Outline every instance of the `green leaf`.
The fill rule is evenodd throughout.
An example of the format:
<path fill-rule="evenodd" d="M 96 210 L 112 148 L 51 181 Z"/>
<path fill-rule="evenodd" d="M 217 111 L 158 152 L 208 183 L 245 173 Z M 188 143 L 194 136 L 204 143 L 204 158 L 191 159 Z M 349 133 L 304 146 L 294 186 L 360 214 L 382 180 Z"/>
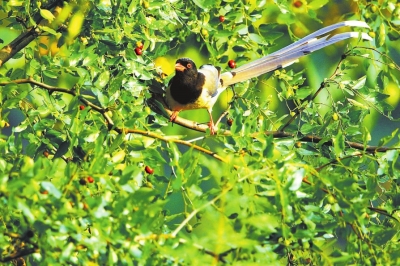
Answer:
<path fill-rule="evenodd" d="M 16 204 L 18 209 L 19 209 L 30 222 L 32 222 L 36 219 L 31 211 L 30 207 L 23 202 L 22 201 L 18 201 Z"/>
<path fill-rule="evenodd" d="M 100 89 L 104 88 L 108 83 L 110 78 L 110 72 L 108 71 L 102 71 L 100 75 L 97 78 L 94 84 L 96 84 L 94 85 Z"/>
<path fill-rule="evenodd" d="M 314 130 L 315 126 L 310 124 L 304 124 L 301 126 L 301 130 L 302 134 L 308 134 Z"/>
<path fill-rule="evenodd" d="M 53 29 L 49 27 L 45 26 L 40 26 L 40 29 L 44 31 L 45 32 L 49 33 L 55 36 L 59 36 L 58 35 L 57 31 L 56 31 Z"/>
<path fill-rule="evenodd" d="M 334 138 L 333 139 L 333 143 L 334 149 L 336 156 L 337 157 L 341 157 L 342 154 L 345 148 L 345 140 L 343 135 L 341 131 L 340 130 Z"/>
<path fill-rule="evenodd" d="M 54 185 L 52 182 L 42 181 L 41 184 L 42 188 L 49 192 L 49 194 L 57 198 L 60 198 L 62 194 L 61 193 Z"/>
<path fill-rule="evenodd" d="M 212 7 L 214 5 L 214 1 L 212 0 L 193 0 L 194 3 L 199 7 L 203 9 L 207 9 Z"/>
<path fill-rule="evenodd" d="M 311 95 L 311 94 L 313 91 L 314 90 L 310 87 L 301 87 L 300 89 L 296 90 L 296 96 L 297 98 L 302 100 L 306 98 Z"/>
<path fill-rule="evenodd" d="M 264 230 L 262 231 L 269 234 L 277 232 L 277 227 L 278 229 L 279 225 L 277 218 L 272 215 L 268 214 L 258 214 L 260 215 L 255 215 L 251 217 L 248 217 L 245 221 L 249 224 L 259 229 Z"/>
<path fill-rule="evenodd" d="M 311 1 L 311 2 L 307 4 L 307 7 L 313 10 L 319 9 L 320 8 L 327 4 L 330 1 L 326 0 L 315 0 Z"/>
<path fill-rule="evenodd" d="M 367 127 L 362 127 L 361 130 L 362 133 L 364 146 L 368 146 L 367 145 L 371 140 L 371 138 L 372 140 L 371 135 Z"/>
<path fill-rule="evenodd" d="M 86 131 L 88 132 L 84 132 L 86 133 L 82 135 L 85 136 L 84 139 L 85 141 L 90 142 L 95 142 L 97 139 L 99 135 L 99 132 L 92 132 Z"/>
<path fill-rule="evenodd" d="M 42 17 L 50 22 L 52 22 L 55 18 L 55 17 L 49 10 L 45 9 L 40 9 L 40 14 Z"/>
<path fill-rule="evenodd" d="M 248 29 L 247 25 L 243 24 L 241 24 L 235 28 L 235 30 L 238 34 L 243 35 L 247 34 L 248 33 Z"/>
<path fill-rule="evenodd" d="M 295 1 L 235 0 L 213 1 L 209 0 L 181 1 L 142 0 L 92 1 L 64 1 L 60 8 L 51 6 L 53 1 L 27 1 L 9 0 L 1 4 L 0 37 L 4 47 L 0 75 L 0 186 L 2 233 L 0 237 L 1 256 L 4 260 L 22 251 L 32 264 L 49 265 L 105 264 L 115 265 L 197 265 L 231 264 L 256 265 L 398 265 L 397 211 L 400 201 L 398 190 L 400 141 L 397 121 L 398 67 L 393 56 L 400 53 L 395 41 L 399 10 L 394 1 L 338 1 L 332 6 L 325 0 Z M 232 71 L 227 64 L 231 59 L 241 66 L 286 46 L 314 31 L 338 21 L 355 20 L 366 21 L 371 28 L 343 27 L 329 34 L 328 40 L 340 32 L 364 31 L 376 36 L 366 49 L 355 39 L 336 43 L 313 55 L 305 55 L 296 64 L 263 76 L 235 84 L 222 93 L 213 107 L 214 119 L 222 118 L 217 135 L 213 136 L 171 123 L 163 107 L 164 89 L 175 74 L 174 65 L 178 57 L 191 57 L 197 65 L 212 64 L 222 67 L 221 73 Z M 178 115 L 193 121 L 192 127 L 208 121 L 207 111 L 188 111 Z M 40 20 L 38 41 L 34 45 L 18 40 Z M 364 153 L 363 148 L 371 143 L 395 148 L 384 152 Z M 299 110 L 299 115 L 281 132 L 282 126 L 289 121 L 289 110 Z M 51 23 L 43 17 L 44 10 L 58 15 Z M 349 142 L 358 142 L 360 148 L 348 146 Z M 356 18 L 349 10 L 359 10 Z M 143 45 L 141 55 L 134 52 Z M 106 109 L 91 108 L 89 103 Z M 50 87 L 63 88 L 54 92 Z M 366 245 L 360 238 L 369 240 Z"/>
<path fill-rule="evenodd" d="M 262 36 L 258 35 L 259 34 L 250 33 L 249 36 L 250 40 L 251 40 L 259 44 L 265 44 L 263 45 L 267 44 L 267 43 Z"/>
<path fill-rule="evenodd" d="M 302 183 L 302 181 L 305 175 L 305 169 L 303 168 L 299 168 L 301 169 L 298 169 L 290 175 L 289 175 L 288 179 L 288 183 L 289 185 L 290 183 L 289 190 L 294 191 L 298 190 L 300 187 Z"/>
<path fill-rule="evenodd" d="M 25 73 L 26 72 L 22 69 L 18 68 L 14 70 L 11 75 L 10 78 L 13 80 L 19 79 L 24 77 Z"/>
<path fill-rule="evenodd" d="M 347 101 L 348 99 L 349 103 L 356 107 L 358 107 L 364 109 L 369 109 L 368 106 L 365 105 L 355 100 L 348 98 Z"/>
<path fill-rule="evenodd" d="M 54 156 L 54 158 L 58 158 L 66 154 L 67 153 L 70 146 L 70 142 L 68 141 L 64 141 L 66 142 L 61 143 L 58 148 Z"/>
<path fill-rule="evenodd" d="M 399 232 L 395 229 L 387 229 L 378 234 L 375 233 L 372 237 L 372 240 L 374 244 L 379 245 L 385 245 Z"/>
<path fill-rule="evenodd" d="M 63 46 L 64 45 L 66 41 L 66 37 L 63 35 L 61 35 L 57 42 L 57 47 L 59 48 Z"/>
<path fill-rule="evenodd" d="M 389 144 L 387 143 L 389 143 L 397 136 L 399 135 L 397 134 L 399 130 L 399 128 L 396 129 L 392 132 L 390 136 L 387 136 L 383 138 L 379 141 L 379 146 L 384 146 Z"/>
<path fill-rule="evenodd" d="M 111 158 L 111 162 L 115 164 L 117 163 L 121 163 L 124 159 L 126 155 L 125 151 L 121 150 L 113 154 L 113 156 Z"/>

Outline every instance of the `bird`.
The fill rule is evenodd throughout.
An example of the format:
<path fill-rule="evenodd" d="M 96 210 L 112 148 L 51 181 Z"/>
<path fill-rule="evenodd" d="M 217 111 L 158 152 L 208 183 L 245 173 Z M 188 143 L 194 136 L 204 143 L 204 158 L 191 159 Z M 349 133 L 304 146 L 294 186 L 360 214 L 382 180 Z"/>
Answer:
<path fill-rule="evenodd" d="M 360 21 L 344 21 L 323 28 L 277 51 L 248 63 L 230 71 L 225 72 L 221 74 L 221 68 L 210 64 L 203 65 L 198 68 L 192 59 L 188 58 L 179 58 L 175 64 L 175 75 L 171 78 L 169 83 L 165 92 L 165 100 L 168 106 L 172 111 L 169 121 L 174 122 L 180 111 L 196 109 L 206 109 L 210 117 L 209 127 L 211 135 L 217 134 L 212 116 L 212 109 L 219 96 L 228 86 L 254 78 L 271 71 L 284 68 L 294 63 L 301 57 L 337 42 L 351 38 L 357 38 L 370 41 L 373 39 L 367 34 L 358 32 L 347 32 L 334 35 L 325 35 L 336 29 L 347 26 L 369 28 L 367 23 Z"/>

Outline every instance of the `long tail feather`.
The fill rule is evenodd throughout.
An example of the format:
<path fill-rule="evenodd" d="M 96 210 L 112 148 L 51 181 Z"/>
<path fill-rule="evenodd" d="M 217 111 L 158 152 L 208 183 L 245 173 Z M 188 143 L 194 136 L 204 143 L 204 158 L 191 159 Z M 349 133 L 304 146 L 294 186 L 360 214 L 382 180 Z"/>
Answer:
<path fill-rule="evenodd" d="M 329 35 L 321 38 L 321 36 L 343 26 L 352 26 L 369 28 L 365 22 L 357 21 L 345 21 L 326 27 L 315 32 L 284 48 L 264 57 L 244 65 L 230 72 L 222 73 L 221 78 L 225 87 L 235 83 L 241 82 L 268 72 L 291 65 L 296 62 L 298 58 L 340 41 L 351 38 L 360 38 L 366 40 L 372 40 L 366 33 L 351 32 L 343 33 L 331 36 Z"/>

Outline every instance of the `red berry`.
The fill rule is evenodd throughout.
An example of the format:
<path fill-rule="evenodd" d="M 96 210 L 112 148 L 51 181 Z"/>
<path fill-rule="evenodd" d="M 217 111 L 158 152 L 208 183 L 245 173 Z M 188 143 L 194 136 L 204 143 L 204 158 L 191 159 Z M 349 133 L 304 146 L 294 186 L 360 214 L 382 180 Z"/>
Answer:
<path fill-rule="evenodd" d="M 219 20 L 220 22 L 224 22 L 225 21 L 225 17 L 221 15 L 220 17 L 219 15 Z"/>
<path fill-rule="evenodd" d="M 236 62 L 235 61 L 231 59 L 231 60 L 228 61 L 228 64 L 230 68 L 235 68 L 236 66 Z"/>
<path fill-rule="evenodd" d="M 150 168 L 152 167 L 146 166 L 145 169 L 146 173 L 151 174 L 155 173 L 154 172 L 154 169 Z"/>
<path fill-rule="evenodd" d="M 136 55 L 142 55 L 142 51 L 143 52 L 141 48 L 137 47 L 136 46 L 135 51 Z"/>
<path fill-rule="evenodd" d="M 80 110 L 84 110 L 85 108 L 85 106 L 84 105 L 80 105 L 79 108 Z"/>
<path fill-rule="evenodd" d="M 47 158 L 49 155 L 49 153 L 46 149 L 43 153 L 43 155 Z"/>
<path fill-rule="evenodd" d="M 89 177 L 88 175 L 87 180 L 89 183 L 93 183 L 94 182 L 94 178 L 90 176 Z"/>
<path fill-rule="evenodd" d="M 43 190 L 39 193 L 44 194 L 48 194 L 48 191 L 47 190 Z"/>
<path fill-rule="evenodd" d="M 293 3 L 293 7 L 294 6 L 297 8 L 301 7 L 303 4 L 301 1 L 294 1 Z"/>
<path fill-rule="evenodd" d="M 228 126 L 232 126 L 233 122 L 233 119 L 231 118 L 230 117 L 227 121 Z"/>

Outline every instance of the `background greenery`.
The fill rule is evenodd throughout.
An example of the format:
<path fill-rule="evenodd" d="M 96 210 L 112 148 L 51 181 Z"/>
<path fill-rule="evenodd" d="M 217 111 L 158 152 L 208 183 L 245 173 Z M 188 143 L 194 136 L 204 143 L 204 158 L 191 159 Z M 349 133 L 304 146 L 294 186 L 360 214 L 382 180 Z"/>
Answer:
<path fill-rule="evenodd" d="M 11 264 L 148 265 L 207 265 L 211 264 L 260 265 L 395 265 L 400 263 L 398 252 L 399 230 L 399 141 L 400 7 L 396 1 L 233 1 L 194 0 L 190 1 L 24 1 L 1 1 L 0 16 L 0 99 L 0 192 L 1 208 L 0 261 Z M 212 63 L 228 70 L 228 60 L 233 59 L 240 65 L 274 51 L 320 28 L 343 20 L 361 20 L 369 23 L 373 42 L 345 41 L 303 58 L 295 65 L 234 86 L 221 95 L 214 111 L 214 118 L 221 117 L 217 136 L 210 136 L 205 124 L 181 127 L 189 119 L 198 123 L 207 122 L 207 112 L 203 110 L 181 112 L 182 119 L 172 126 L 162 105 L 161 90 L 172 76 L 175 59 L 189 55 L 197 64 Z M 142 45 L 143 54 L 137 56 L 135 49 Z"/>

